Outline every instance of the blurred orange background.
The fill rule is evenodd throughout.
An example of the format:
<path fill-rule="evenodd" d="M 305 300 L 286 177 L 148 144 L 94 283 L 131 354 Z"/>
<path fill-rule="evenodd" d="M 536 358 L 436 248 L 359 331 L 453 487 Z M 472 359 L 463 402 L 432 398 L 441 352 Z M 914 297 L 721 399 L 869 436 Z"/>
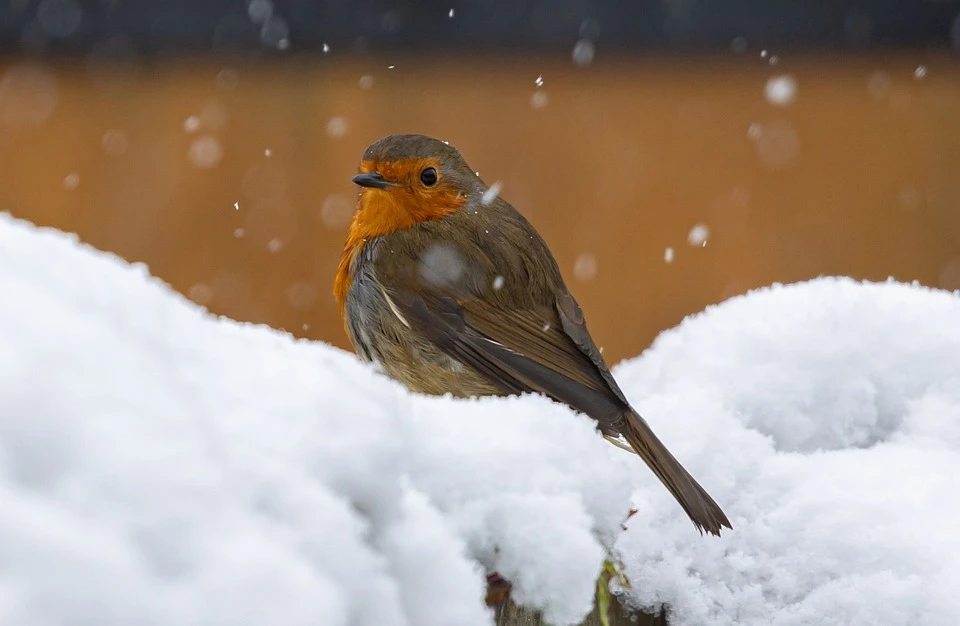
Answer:
<path fill-rule="evenodd" d="M 881 281 L 889 276 L 950 289 L 960 289 L 960 70 L 958 60 L 925 52 L 888 56 L 772 58 L 755 54 L 719 59 L 698 57 L 598 58 L 584 68 L 554 57 L 463 58 L 296 56 L 281 62 L 165 61 L 104 65 L 91 61 L 43 63 L 11 58 L 0 61 L 0 211 L 75 233 L 95 247 L 148 264 L 152 273 L 217 314 L 265 324 L 348 348 L 330 287 L 357 193 L 350 181 L 364 147 L 384 134 L 413 132 L 433 135 L 458 147 L 487 184 L 502 180 L 502 196 L 526 214 L 549 242 L 610 363 L 639 354 L 658 333 L 705 307 L 754 287 L 836 273 Z"/>

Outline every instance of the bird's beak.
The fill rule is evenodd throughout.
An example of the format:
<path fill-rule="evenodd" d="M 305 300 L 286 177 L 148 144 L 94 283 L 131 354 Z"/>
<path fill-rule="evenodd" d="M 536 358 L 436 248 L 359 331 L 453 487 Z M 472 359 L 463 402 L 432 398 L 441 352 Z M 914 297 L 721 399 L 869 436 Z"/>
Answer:
<path fill-rule="evenodd" d="M 362 187 L 373 188 L 384 190 L 397 184 L 384 179 L 382 175 L 376 172 L 360 173 L 354 177 L 353 176 L 352 182 Z"/>

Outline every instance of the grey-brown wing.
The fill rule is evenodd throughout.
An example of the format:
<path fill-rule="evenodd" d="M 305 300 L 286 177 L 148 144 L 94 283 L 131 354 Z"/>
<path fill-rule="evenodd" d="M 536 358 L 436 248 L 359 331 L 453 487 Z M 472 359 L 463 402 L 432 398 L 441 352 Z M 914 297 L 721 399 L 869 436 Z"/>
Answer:
<path fill-rule="evenodd" d="M 557 310 L 564 332 L 573 342 L 584 356 L 589 359 L 612 392 L 626 405 L 628 403 L 622 391 L 610 372 L 608 367 L 586 326 L 585 320 L 580 306 L 569 292 L 563 292 L 557 299 Z"/>
<path fill-rule="evenodd" d="M 619 433 L 628 407 L 619 390 L 613 391 L 604 375 L 605 367 L 599 368 L 566 332 L 562 315 L 550 307 L 519 311 L 496 307 L 483 298 L 464 298 L 392 288 L 389 294 L 407 323 L 452 357 L 485 376 L 505 393 L 539 392 L 565 403 L 597 420 L 602 431 L 614 435 Z"/>

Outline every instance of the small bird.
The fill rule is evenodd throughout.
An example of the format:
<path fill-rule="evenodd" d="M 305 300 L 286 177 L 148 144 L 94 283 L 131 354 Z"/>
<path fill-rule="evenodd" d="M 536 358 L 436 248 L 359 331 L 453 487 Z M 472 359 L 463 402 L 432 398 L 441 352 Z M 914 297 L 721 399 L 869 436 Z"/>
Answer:
<path fill-rule="evenodd" d="M 699 531 L 719 535 L 722 527 L 733 528 L 722 510 L 670 452 L 628 402 L 588 332 L 580 306 L 568 290 L 550 249 L 529 221 L 483 182 L 452 145 L 423 135 L 389 135 L 367 147 L 353 182 L 362 188 L 333 286 L 348 336 L 361 359 L 378 363 L 387 374 L 417 393 L 463 397 L 540 393 L 593 418 L 605 438 L 639 455 L 678 501 Z"/>

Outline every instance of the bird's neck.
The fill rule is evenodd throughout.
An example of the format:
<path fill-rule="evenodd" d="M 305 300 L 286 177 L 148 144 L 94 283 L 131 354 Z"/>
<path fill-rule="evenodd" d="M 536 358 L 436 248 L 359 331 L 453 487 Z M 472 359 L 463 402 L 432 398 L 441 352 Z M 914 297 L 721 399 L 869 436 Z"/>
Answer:
<path fill-rule="evenodd" d="M 374 239 L 394 232 L 411 228 L 420 223 L 444 218 L 456 212 L 466 201 L 466 196 L 459 194 L 448 198 L 437 197 L 435 202 L 420 202 L 410 201 L 402 203 L 391 194 L 380 192 L 364 192 L 361 196 L 358 207 L 350 226 L 347 239 L 340 260 L 334 287 L 334 293 L 343 315 L 354 271 L 353 266 L 364 246 Z"/>

